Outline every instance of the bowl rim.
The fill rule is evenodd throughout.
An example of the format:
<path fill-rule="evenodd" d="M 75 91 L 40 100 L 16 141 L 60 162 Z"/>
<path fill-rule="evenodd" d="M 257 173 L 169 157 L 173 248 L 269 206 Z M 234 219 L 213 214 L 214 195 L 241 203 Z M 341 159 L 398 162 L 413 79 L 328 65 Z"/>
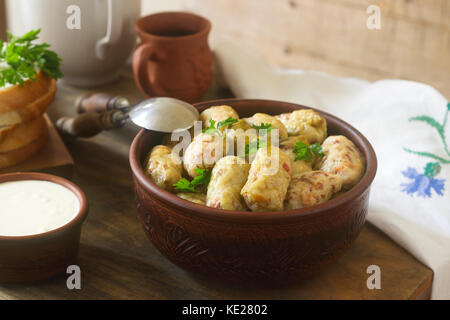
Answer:
<path fill-rule="evenodd" d="M 184 11 L 163 11 L 143 16 L 137 19 L 134 24 L 134 31 L 142 37 L 147 39 L 151 39 L 159 41 L 171 42 L 175 41 L 188 40 L 204 37 L 206 35 L 211 31 L 212 25 L 210 20 L 198 14 L 192 12 Z M 159 35 L 149 32 L 145 31 L 144 24 L 148 21 L 153 19 L 156 17 L 174 18 L 189 17 L 194 18 L 203 23 L 204 25 L 202 29 L 197 31 L 194 33 L 182 36 L 171 37 L 169 36 Z"/>
<path fill-rule="evenodd" d="M 208 219 L 246 223 L 265 222 L 285 222 L 302 217 L 317 215 L 328 211 L 350 202 L 363 194 L 365 190 L 369 188 L 375 177 L 377 169 L 377 160 L 375 152 L 372 146 L 365 136 L 355 128 L 346 122 L 328 113 L 318 109 L 294 103 L 273 100 L 257 99 L 243 99 L 235 98 L 233 99 L 219 99 L 200 102 L 193 105 L 197 108 L 201 108 L 216 105 L 229 105 L 233 107 L 233 103 L 243 103 L 274 104 L 288 106 L 294 106 L 299 109 L 312 109 L 327 119 L 327 124 L 330 119 L 335 123 L 339 123 L 355 134 L 365 148 L 365 150 L 359 150 L 364 154 L 366 163 L 366 170 L 360 181 L 348 191 L 336 198 L 328 201 L 322 204 L 310 207 L 285 211 L 236 211 L 213 208 L 191 202 L 183 199 L 161 188 L 155 184 L 145 175 L 141 161 L 137 158 L 142 138 L 151 131 L 142 128 L 135 137 L 132 143 L 129 154 L 129 159 L 132 172 L 135 178 L 146 189 L 150 191 L 150 196 L 155 197 L 170 205 L 174 206 L 183 211 Z"/>
<path fill-rule="evenodd" d="M 13 241 L 30 240 L 47 238 L 68 230 L 83 222 L 86 219 L 88 210 L 88 203 L 86 195 L 81 189 L 81 188 L 74 183 L 64 178 L 55 175 L 35 172 L 13 172 L 15 173 L 0 174 L 0 184 L 9 182 L 35 180 L 42 181 L 46 181 L 58 184 L 74 193 L 80 203 L 79 209 L 76 216 L 67 223 L 58 228 L 43 233 L 21 236 L 8 236 L 0 235 L 0 241 L 9 240 Z"/>

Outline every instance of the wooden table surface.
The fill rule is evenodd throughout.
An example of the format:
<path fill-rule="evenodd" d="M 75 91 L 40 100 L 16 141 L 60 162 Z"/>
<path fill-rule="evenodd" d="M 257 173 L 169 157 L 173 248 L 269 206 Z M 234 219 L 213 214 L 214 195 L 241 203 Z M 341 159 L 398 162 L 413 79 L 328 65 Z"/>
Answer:
<path fill-rule="evenodd" d="M 0 299 L 412 299 L 429 297 L 433 273 L 373 226 L 367 224 L 351 249 L 338 261 L 307 281 L 286 287 L 268 288 L 254 288 L 244 285 L 230 285 L 188 273 L 171 263 L 155 249 L 142 230 L 135 207 L 131 173 L 128 161 L 128 150 L 137 129 L 130 124 L 119 130 L 102 133 L 94 138 L 66 143 L 75 161 L 74 180 L 86 192 L 90 205 L 90 212 L 83 228 L 78 263 L 81 269 L 82 290 L 67 290 L 65 275 L 46 283 L 37 285 L 0 285 Z M 87 91 L 68 87 L 60 84 L 55 103 L 50 107 L 49 114 L 53 121 L 62 116 L 74 115 L 73 104 L 76 96 Z M 113 84 L 96 90 L 124 95 L 134 102 L 143 98 L 134 85 L 130 71 L 124 71 L 120 80 Z M 378 265 L 381 269 L 381 290 L 369 290 L 366 285 L 368 275 L 365 270 L 371 265 Z M 205 99 L 221 96 L 229 97 L 229 93 L 223 92 L 218 93 L 213 90 Z"/>

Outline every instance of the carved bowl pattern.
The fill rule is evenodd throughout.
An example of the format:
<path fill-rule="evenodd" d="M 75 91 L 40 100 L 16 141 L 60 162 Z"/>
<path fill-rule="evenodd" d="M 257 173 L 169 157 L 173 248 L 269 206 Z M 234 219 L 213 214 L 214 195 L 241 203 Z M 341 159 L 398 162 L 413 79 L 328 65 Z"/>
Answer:
<path fill-rule="evenodd" d="M 273 281 L 300 279 L 309 276 L 340 257 L 354 242 L 364 224 L 368 206 L 370 186 L 375 176 L 377 164 L 374 150 L 364 136 L 348 124 L 328 114 L 316 110 L 327 119 L 330 134 L 343 134 L 352 140 L 363 153 L 366 159 L 366 173 L 358 184 L 345 194 L 324 204 L 314 207 L 282 212 L 236 212 L 210 208 L 189 202 L 175 196 L 157 187 L 143 172 L 142 163 L 146 154 L 154 146 L 161 142 L 162 134 L 141 130 L 134 140 L 130 152 L 130 162 L 133 173 L 138 214 L 146 234 L 160 252 L 182 268 L 212 276 L 225 280 L 252 281 Z M 242 118 L 258 112 L 273 114 L 288 112 L 305 107 L 298 105 L 276 101 L 231 99 L 207 102 L 196 105 L 200 111 L 212 105 L 227 104 L 235 108 Z"/>

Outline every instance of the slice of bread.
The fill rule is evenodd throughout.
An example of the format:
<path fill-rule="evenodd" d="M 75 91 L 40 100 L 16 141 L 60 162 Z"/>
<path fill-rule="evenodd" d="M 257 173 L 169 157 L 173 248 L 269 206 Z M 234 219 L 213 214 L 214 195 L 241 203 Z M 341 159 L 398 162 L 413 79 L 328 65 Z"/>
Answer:
<path fill-rule="evenodd" d="M 34 140 L 29 143 L 18 148 L 7 152 L 0 152 L 0 169 L 1 169 L 13 166 L 19 163 L 24 161 L 29 158 L 40 150 L 46 143 L 48 139 L 48 133 L 47 127 L 38 138 Z"/>
<path fill-rule="evenodd" d="M 53 102 L 57 90 L 56 80 L 49 77 L 43 72 L 39 72 L 36 76 L 35 80 L 29 80 L 25 82 L 24 86 L 17 85 L 0 89 L 0 127 L 13 125 L 29 121 L 43 114 L 49 105 Z"/>
<path fill-rule="evenodd" d="M 29 144 L 33 141 L 39 138 L 43 133 L 47 131 L 47 125 L 44 116 L 40 116 L 30 121 L 9 127 L 1 128 L 0 131 L 0 153 L 4 153 L 20 148 Z"/>

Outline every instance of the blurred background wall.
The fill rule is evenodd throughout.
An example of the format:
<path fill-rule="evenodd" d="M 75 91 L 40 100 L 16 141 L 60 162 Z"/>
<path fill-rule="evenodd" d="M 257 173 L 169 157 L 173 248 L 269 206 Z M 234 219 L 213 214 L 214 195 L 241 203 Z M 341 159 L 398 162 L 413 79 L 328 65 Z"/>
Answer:
<path fill-rule="evenodd" d="M 450 99 L 450 0 L 246 0 L 142 0 L 143 15 L 159 11 L 174 10 L 186 10 L 195 12 L 209 18 L 213 24 L 211 39 L 212 46 L 223 40 L 231 41 L 261 56 L 271 65 L 288 68 L 315 69 L 341 76 L 358 77 L 370 80 L 389 78 L 401 78 L 424 82 L 435 86 Z M 369 15 L 366 11 L 369 6 L 375 4 L 381 8 L 381 30 L 369 30 L 365 24 Z M 0 0 L 0 18 L 2 13 L 2 0 Z"/>
<path fill-rule="evenodd" d="M 212 44 L 222 40 L 232 41 L 260 55 L 272 65 L 281 67 L 319 70 L 341 76 L 358 77 L 370 80 L 389 78 L 401 78 L 424 82 L 435 86 L 450 99 L 450 0 L 259 0 L 167 0 L 159 4 L 143 0 L 143 10 L 145 14 L 156 11 L 180 9 L 194 11 L 211 19 L 213 23 Z M 375 4 L 381 8 L 381 30 L 368 30 L 366 23 L 369 16 L 366 11 L 369 6 Z"/>

